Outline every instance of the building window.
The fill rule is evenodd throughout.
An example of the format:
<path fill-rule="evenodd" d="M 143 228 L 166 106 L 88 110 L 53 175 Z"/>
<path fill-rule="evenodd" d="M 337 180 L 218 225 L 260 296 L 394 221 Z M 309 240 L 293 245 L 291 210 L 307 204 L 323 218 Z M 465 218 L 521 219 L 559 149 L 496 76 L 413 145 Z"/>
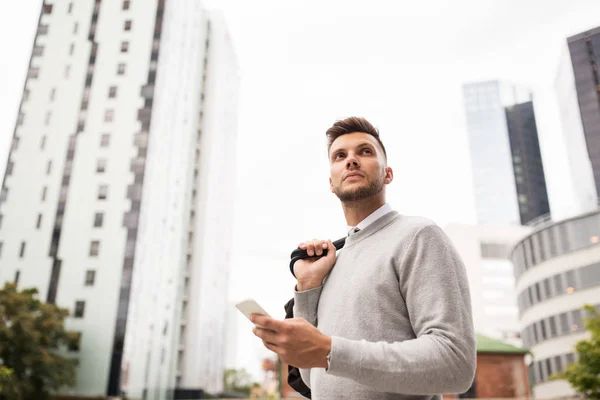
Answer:
<path fill-rule="evenodd" d="M 14 283 L 16 285 L 18 285 L 20 277 L 20 270 L 18 270 L 15 272 L 15 276 Z"/>
<path fill-rule="evenodd" d="M 77 318 L 83 318 L 85 310 L 85 302 L 83 301 L 76 301 L 75 306 L 74 317 Z"/>
<path fill-rule="evenodd" d="M 71 43 L 69 51 L 69 55 L 73 55 L 74 53 L 75 48 L 75 44 L 73 43 Z"/>
<path fill-rule="evenodd" d="M 35 79 L 39 77 L 39 73 L 40 69 L 39 67 L 30 67 L 29 71 L 28 72 L 28 78 Z"/>
<path fill-rule="evenodd" d="M 124 53 L 128 51 L 128 43 L 129 42 L 125 41 L 121 43 L 121 52 Z"/>
<path fill-rule="evenodd" d="M 85 282 L 85 286 L 92 286 L 94 285 L 96 272 L 93 270 L 88 270 L 86 271 Z"/>
<path fill-rule="evenodd" d="M 48 111 L 45 116 L 44 123 L 47 127 L 50 123 L 51 118 L 52 114 L 51 111 Z"/>
<path fill-rule="evenodd" d="M 109 89 L 109 98 L 115 98 L 117 93 L 117 87 L 115 86 L 111 86 Z"/>
<path fill-rule="evenodd" d="M 81 343 L 81 339 L 82 333 L 80 332 L 76 332 L 72 342 L 69 343 L 68 348 L 69 351 L 79 351 L 80 349 Z"/>
<path fill-rule="evenodd" d="M 40 214 L 42 213 L 38 214 L 36 225 L 36 229 L 38 229 L 38 231 L 41 227 L 42 219 L 42 214 Z"/>
<path fill-rule="evenodd" d="M 0 242 L 0 257 L 2 254 L 3 247 L 3 243 L 1 240 Z"/>
<path fill-rule="evenodd" d="M 47 187 L 43 187 L 41 200 L 43 201 L 41 202 L 44 202 L 46 198 L 47 191 Z"/>
<path fill-rule="evenodd" d="M 104 121 L 107 122 L 112 122 L 114 118 L 114 110 L 110 109 L 105 111 Z"/>
<path fill-rule="evenodd" d="M 51 14 L 53 7 L 53 5 L 51 4 L 43 4 L 43 14 Z"/>
<path fill-rule="evenodd" d="M 68 14 L 71 14 L 73 9 L 73 3 L 71 3 L 73 2 L 69 3 L 68 10 Z"/>
<path fill-rule="evenodd" d="M 7 164 L 6 171 L 6 176 L 8 176 L 12 175 L 14 166 L 14 162 L 13 161 L 9 161 Z"/>
<path fill-rule="evenodd" d="M 126 31 L 130 31 L 132 26 L 132 21 L 130 20 L 126 20 L 124 24 L 124 30 Z"/>
<path fill-rule="evenodd" d="M 25 256 L 26 244 L 23 240 L 21 243 L 19 254 L 19 257 L 22 258 Z"/>
<path fill-rule="evenodd" d="M 47 35 L 48 31 L 48 25 L 46 24 L 41 24 L 38 26 L 37 35 L 40 36 Z"/>
<path fill-rule="evenodd" d="M 104 173 L 106 169 L 106 159 L 99 159 L 97 163 L 96 173 Z"/>
<path fill-rule="evenodd" d="M 14 136 L 13 138 L 12 145 L 12 149 L 13 151 L 17 149 L 19 144 L 20 138 L 18 136 Z"/>
<path fill-rule="evenodd" d="M 97 213 L 95 213 L 94 220 L 94 227 L 102 227 L 103 223 L 103 213 L 99 212 Z"/>
<path fill-rule="evenodd" d="M 25 102 L 29 99 L 29 95 L 30 93 L 29 89 L 24 89 L 22 101 Z"/>
<path fill-rule="evenodd" d="M 56 88 L 52 88 L 50 94 L 50 101 L 54 101 L 56 92 Z"/>
<path fill-rule="evenodd" d="M 46 136 L 42 136 L 40 143 L 40 149 L 43 150 L 45 149 L 46 141 Z"/>
<path fill-rule="evenodd" d="M 100 146 L 103 147 L 108 147 L 110 142 L 110 135 L 108 134 L 102 134 L 101 138 L 101 142 Z"/>
<path fill-rule="evenodd" d="M 49 160 L 47 164 L 47 169 L 46 171 L 47 175 L 50 175 L 52 167 L 52 160 Z"/>
<path fill-rule="evenodd" d="M 44 47 L 45 46 L 36 44 L 33 49 L 33 56 L 42 56 L 44 51 Z"/>
<path fill-rule="evenodd" d="M 78 22 L 76 22 L 74 23 L 73 34 L 77 34 L 78 30 Z"/>
<path fill-rule="evenodd" d="M 123 5 L 122 9 L 124 10 L 128 10 L 130 7 L 130 2 L 129 0 L 125 0 L 124 2 L 123 0 Z"/>
<path fill-rule="evenodd" d="M 1 203 L 6 201 L 8 197 L 9 189 L 6 187 L 2 187 L 2 190 L 0 194 L 0 203 Z"/>
<path fill-rule="evenodd" d="M 106 185 L 101 185 L 99 186 L 98 195 L 98 199 L 100 200 L 104 200 L 107 198 L 108 186 Z"/>
<path fill-rule="evenodd" d="M 99 241 L 92 241 L 90 245 L 90 250 L 89 255 L 92 256 L 98 256 L 100 243 Z"/>
<path fill-rule="evenodd" d="M 68 65 L 65 67 L 64 76 L 65 78 L 69 78 L 70 76 L 70 71 L 71 67 L 72 66 Z"/>
<path fill-rule="evenodd" d="M 118 65 L 118 69 L 117 74 L 120 75 L 124 75 L 125 73 L 125 64 L 123 63 L 119 63 Z"/>
<path fill-rule="evenodd" d="M 24 114 L 23 112 L 19 112 L 19 113 L 17 121 L 17 125 L 20 126 L 23 124 L 24 120 Z"/>

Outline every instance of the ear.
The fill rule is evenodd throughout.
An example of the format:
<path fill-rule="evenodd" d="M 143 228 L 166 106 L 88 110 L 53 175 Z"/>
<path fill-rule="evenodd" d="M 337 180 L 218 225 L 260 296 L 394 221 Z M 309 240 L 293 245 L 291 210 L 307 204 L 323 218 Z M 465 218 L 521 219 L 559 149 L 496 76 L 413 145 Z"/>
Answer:
<path fill-rule="evenodd" d="M 333 183 L 331 177 L 329 179 L 330 189 L 333 194 L 334 192 Z"/>
<path fill-rule="evenodd" d="M 391 167 L 385 167 L 385 173 L 384 184 L 390 184 L 393 180 L 393 169 L 392 171 Z"/>

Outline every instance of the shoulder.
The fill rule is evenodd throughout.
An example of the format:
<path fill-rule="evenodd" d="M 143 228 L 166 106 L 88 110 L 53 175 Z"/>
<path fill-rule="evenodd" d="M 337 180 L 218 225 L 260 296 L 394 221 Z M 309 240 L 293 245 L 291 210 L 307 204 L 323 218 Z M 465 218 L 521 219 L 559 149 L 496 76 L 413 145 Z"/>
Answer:
<path fill-rule="evenodd" d="M 411 216 L 399 215 L 391 225 L 395 232 L 394 236 L 398 238 L 403 247 L 424 242 L 432 244 L 436 242 L 446 242 L 447 236 L 443 230 L 432 220 L 428 218 L 419 216 Z"/>
<path fill-rule="evenodd" d="M 439 229 L 438 225 L 430 219 L 424 217 L 418 216 L 413 216 L 399 215 L 396 219 L 393 224 L 394 229 L 400 230 L 410 234 L 414 235 L 427 228 L 431 228 L 435 230 Z"/>

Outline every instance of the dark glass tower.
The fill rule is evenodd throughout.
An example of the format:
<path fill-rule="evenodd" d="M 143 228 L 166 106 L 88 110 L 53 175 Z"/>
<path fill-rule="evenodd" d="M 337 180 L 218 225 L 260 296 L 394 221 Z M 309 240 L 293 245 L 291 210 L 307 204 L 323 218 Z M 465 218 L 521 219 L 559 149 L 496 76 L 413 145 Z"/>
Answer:
<path fill-rule="evenodd" d="M 532 101 L 514 105 L 506 108 L 506 117 L 512 155 L 517 193 L 519 201 L 519 210 L 521 223 L 524 224 L 542 215 L 548 214 L 550 210 L 543 165 L 538 138 L 535 116 Z"/>
<path fill-rule="evenodd" d="M 575 86 L 588 155 L 591 163 L 597 195 L 600 191 L 600 75 L 598 68 L 600 61 L 600 27 L 567 38 L 568 47 L 574 74 Z"/>

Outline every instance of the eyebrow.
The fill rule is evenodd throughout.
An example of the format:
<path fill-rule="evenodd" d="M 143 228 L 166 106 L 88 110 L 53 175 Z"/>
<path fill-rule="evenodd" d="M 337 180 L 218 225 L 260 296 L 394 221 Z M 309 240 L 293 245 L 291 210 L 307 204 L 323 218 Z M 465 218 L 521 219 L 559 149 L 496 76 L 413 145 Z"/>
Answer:
<path fill-rule="evenodd" d="M 375 148 L 375 146 L 369 142 L 363 142 L 356 146 L 356 149 L 359 149 L 364 147 L 368 147 Z M 332 156 L 333 155 L 341 151 L 346 151 L 346 148 L 342 147 L 341 148 L 335 149 L 331 151 Z"/>

